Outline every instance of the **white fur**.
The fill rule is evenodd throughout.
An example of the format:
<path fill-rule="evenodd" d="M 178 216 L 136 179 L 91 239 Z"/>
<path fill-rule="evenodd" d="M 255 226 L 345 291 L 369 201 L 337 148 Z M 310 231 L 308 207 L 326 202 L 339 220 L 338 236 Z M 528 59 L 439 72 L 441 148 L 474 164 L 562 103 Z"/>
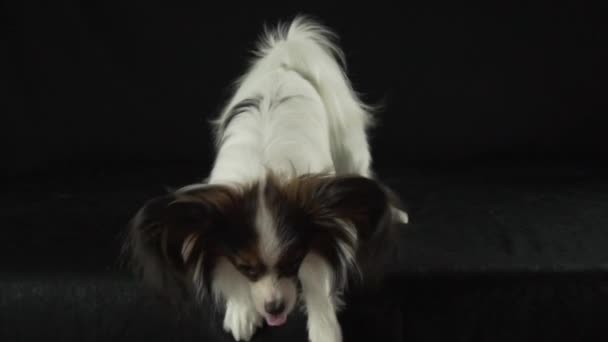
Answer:
<path fill-rule="evenodd" d="M 262 323 L 262 317 L 256 310 L 250 296 L 249 283 L 245 277 L 239 273 L 227 259 L 221 259 L 213 272 L 213 293 L 216 300 L 221 303 L 225 299 L 226 312 L 224 318 L 223 326 L 224 330 L 232 334 L 233 338 L 237 341 L 249 341 L 257 329 Z"/>
<path fill-rule="evenodd" d="M 262 258 L 266 265 L 274 266 L 279 257 L 282 250 L 282 245 L 276 231 L 274 219 L 268 209 L 262 192 L 260 189 L 258 204 L 259 206 L 256 213 L 255 227 L 259 236 L 258 247 Z"/>
<path fill-rule="evenodd" d="M 302 285 L 302 293 L 308 318 L 308 326 L 309 340 L 312 342 L 336 342 L 342 340 L 342 335 L 339 323 L 336 316 L 337 306 L 340 304 L 338 295 L 332 292 L 334 275 L 331 268 L 324 259 L 315 254 L 311 253 L 304 259 L 299 271 L 299 275 Z"/>
<path fill-rule="evenodd" d="M 276 224 L 268 208 L 260 190 L 255 226 L 259 236 L 258 247 L 265 265 L 269 266 L 270 270 L 266 275 L 259 280 L 251 284 L 251 293 L 253 302 L 258 313 L 262 315 L 266 315 L 264 304 L 274 301 L 280 301 L 285 303 L 286 307 L 285 312 L 289 313 L 293 308 L 297 299 L 297 294 L 296 285 L 293 279 L 279 278 L 273 268 L 278 260 L 282 251 L 287 245 L 285 242 L 280 241 L 280 237 L 277 235 Z"/>
<path fill-rule="evenodd" d="M 251 68 L 236 85 L 236 93 L 215 123 L 218 128 L 218 139 L 221 143 L 213 169 L 208 180 L 209 183 L 239 182 L 261 179 L 269 169 L 279 173 L 296 173 L 296 175 L 312 172 L 356 173 L 366 176 L 370 174 L 371 155 L 368 146 L 366 131 L 371 118 L 367 108 L 357 97 L 336 58 L 341 59 L 342 53 L 331 41 L 332 34 L 324 28 L 302 18 L 296 18 L 288 28 L 281 26 L 275 31 L 266 34 L 259 48 L 258 55 Z M 248 111 L 234 118 L 225 131 L 219 130 L 233 106 L 244 100 L 253 97 L 262 97 L 260 109 Z"/>
<path fill-rule="evenodd" d="M 269 171 L 289 177 L 310 173 L 356 174 L 371 178 L 371 157 L 366 132 L 372 121 L 369 108 L 358 98 L 343 70 L 344 58 L 339 48 L 333 43 L 334 35 L 325 28 L 303 17 L 298 17 L 288 25 L 281 25 L 274 31 L 266 32 L 256 52 L 257 57 L 249 69 L 235 85 L 235 93 L 215 122 L 218 150 L 212 170 L 207 180 L 208 184 L 243 184 L 263 180 Z M 214 271 L 213 289 L 216 297 L 225 299 L 227 310 L 223 326 L 238 340 L 249 340 L 262 319 L 264 302 L 282 297 L 287 300 L 288 311 L 292 309 L 296 299 L 295 282 L 278 279 L 272 272 L 252 285 L 225 259 Z M 335 312 L 339 303 L 339 293 L 333 293 L 335 275 L 329 265 L 319 256 L 310 253 L 305 259 L 299 272 L 308 319 L 309 338 L 311 342 L 341 342 L 342 336 Z M 273 228 L 272 216 L 262 204 L 255 224 L 260 237 L 260 249 L 267 262 L 272 266 L 280 254 L 281 241 Z M 234 107 L 249 99 L 255 99 L 257 106 L 248 107 L 226 125 Z M 340 252 L 346 262 L 354 264 L 354 249 L 340 244 Z M 356 243 L 356 231 L 346 224 L 345 228 Z M 184 253 L 189 255 L 189 245 L 184 244 Z"/>
<path fill-rule="evenodd" d="M 271 301 L 281 301 L 285 303 L 285 312 L 286 314 L 292 311 L 297 301 L 297 289 L 293 279 L 287 278 L 279 278 L 275 272 L 271 272 L 256 282 L 251 284 L 251 292 L 254 305 L 256 309 L 262 316 L 266 316 L 264 305 Z"/>
<path fill-rule="evenodd" d="M 344 283 L 347 278 L 347 272 L 353 272 L 360 275 L 359 270 L 357 266 L 356 259 L 356 250 L 357 242 L 358 238 L 356 229 L 353 225 L 348 222 L 338 219 L 337 221 L 338 225 L 336 225 L 345 231 L 352 242 L 347 244 L 342 241 L 338 242 L 338 246 L 340 254 L 340 260 L 342 264 L 341 270 L 345 273 L 340 277 Z M 345 287 L 346 283 L 336 284 L 341 288 Z"/>
<path fill-rule="evenodd" d="M 181 253 L 182 257 L 185 262 L 189 259 L 191 253 L 198 239 L 198 234 L 194 233 L 188 236 L 184 241 L 182 245 L 182 248 Z"/>

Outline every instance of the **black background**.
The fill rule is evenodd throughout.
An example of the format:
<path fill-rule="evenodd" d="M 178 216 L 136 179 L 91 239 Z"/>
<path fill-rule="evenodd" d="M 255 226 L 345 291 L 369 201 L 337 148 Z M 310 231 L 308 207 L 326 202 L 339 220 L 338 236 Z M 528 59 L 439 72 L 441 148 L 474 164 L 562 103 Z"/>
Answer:
<path fill-rule="evenodd" d="M 207 120 L 215 116 L 229 96 L 229 84 L 243 71 L 264 23 L 273 24 L 299 13 L 312 15 L 338 32 L 349 66 L 349 77 L 368 103 L 384 103 L 380 125 L 373 133 L 372 142 L 376 168 L 467 163 L 472 161 L 601 163 L 606 160 L 605 38 L 600 10 L 581 3 L 484 7 L 447 6 L 423 2 L 389 6 L 378 3 L 345 6 L 328 2 L 319 7 L 287 5 L 268 7 L 255 3 L 203 2 L 190 6 L 175 6 L 173 2 L 127 1 L 82 2 L 56 1 L 23 4 L 16 1 L 7 3 L 4 13 L 8 36 L 3 42 L 2 85 L 8 106 L 0 118 L 3 140 L 3 172 L 13 175 L 43 174 L 84 165 L 178 164 L 193 163 L 208 167 L 213 157 Z"/>
<path fill-rule="evenodd" d="M 276 6 L 255 2 L 204 2 L 181 7 L 175 1 L 7 1 L 0 8 L 0 177 L 9 184 L 0 191 L 0 341 L 59 339 L 80 341 L 187 340 L 203 321 L 198 319 L 188 328 L 172 312 L 139 291 L 130 278 L 119 277 L 118 257 L 126 223 L 146 199 L 164 192 L 164 186 L 179 186 L 205 176 L 214 157 L 207 121 L 216 115 L 229 96 L 229 84 L 243 72 L 263 26 L 302 13 L 315 16 L 339 34 L 354 85 L 367 102 L 385 104 L 372 138 L 375 166 L 406 199 L 412 223 L 400 234 L 401 257 L 395 264 L 399 278 L 384 299 L 403 313 L 390 315 L 379 297 L 355 306 L 344 331 L 363 340 L 390 341 L 379 333 L 401 332 L 404 340 L 523 341 L 559 340 L 588 341 L 596 334 L 607 340 L 608 285 L 606 281 L 608 208 L 608 172 L 602 168 L 608 160 L 606 89 L 607 40 L 603 8 L 573 1 L 567 5 L 546 3 L 508 4 L 478 7 L 422 1 L 390 6 L 376 1 L 345 5 L 328 2 L 318 6 L 284 2 Z M 275 334 L 276 340 L 306 340 L 302 325 L 296 324 Z M 389 316 L 403 324 L 386 321 Z"/>

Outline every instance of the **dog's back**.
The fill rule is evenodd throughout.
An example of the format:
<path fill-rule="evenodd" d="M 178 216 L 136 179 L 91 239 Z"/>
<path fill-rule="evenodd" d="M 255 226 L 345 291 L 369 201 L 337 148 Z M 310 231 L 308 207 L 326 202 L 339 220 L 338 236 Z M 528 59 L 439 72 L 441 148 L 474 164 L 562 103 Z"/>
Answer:
<path fill-rule="evenodd" d="M 344 72 L 344 59 L 341 51 L 333 42 L 334 35 L 322 26 L 303 17 L 298 17 L 288 25 L 279 25 L 276 29 L 266 32 L 257 49 L 257 56 L 248 72 L 237 82 L 234 95 L 215 123 L 216 127 L 218 150 L 217 159 L 208 181 L 212 183 L 231 181 L 237 182 L 259 179 L 269 170 L 294 176 L 313 172 L 348 173 L 369 176 L 371 159 L 366 136 L 366 130 L 370 122 L 369 110 L 358 98 Z"/>

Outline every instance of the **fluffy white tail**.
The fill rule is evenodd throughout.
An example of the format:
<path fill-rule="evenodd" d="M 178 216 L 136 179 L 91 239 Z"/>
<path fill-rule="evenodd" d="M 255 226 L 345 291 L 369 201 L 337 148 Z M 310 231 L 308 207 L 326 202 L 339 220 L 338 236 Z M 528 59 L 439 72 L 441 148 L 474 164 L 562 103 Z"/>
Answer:
<path fill-rule="evenodd" d="M 256 74 L 279 68 L 283 68 L 297 72 L 313 86 L 319 94 L 328 114 L 333 159 L 337 173 L 356 173 L 366 176 L 370 176 L 371 155 L 365 133 L 372 122 L 370 108 L 361 101 L 354 90 L 345 72 L 345 60 L 343 52 L 335 43 L 337 35 L 317 22 L 303 16 L 299 16 L 289 23 L 281 23 L 273 29 L 266 29 L 255 53 L 256 57 L 253 61 L 251 68 L 237 83 L 237 91 L 227 108 L 231 107 L 251 95 L 251 88 L 246 84 L 248 80 L 256 79 Z"/>

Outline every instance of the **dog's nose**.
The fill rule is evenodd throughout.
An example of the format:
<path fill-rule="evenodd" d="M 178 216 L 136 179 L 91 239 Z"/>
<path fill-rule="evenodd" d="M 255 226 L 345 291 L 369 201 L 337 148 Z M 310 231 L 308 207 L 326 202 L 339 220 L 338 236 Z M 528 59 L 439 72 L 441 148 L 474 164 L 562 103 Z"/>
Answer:
<path fill-rule="evenodd" d="M 264 308 L 267 313 L 271 315 L 278 315 L 282 313 L 284 311 L 285 307 L 285 303 L 281 300 L 274 300 L 276 301 L 272 301 L 265 303 Z"/>

